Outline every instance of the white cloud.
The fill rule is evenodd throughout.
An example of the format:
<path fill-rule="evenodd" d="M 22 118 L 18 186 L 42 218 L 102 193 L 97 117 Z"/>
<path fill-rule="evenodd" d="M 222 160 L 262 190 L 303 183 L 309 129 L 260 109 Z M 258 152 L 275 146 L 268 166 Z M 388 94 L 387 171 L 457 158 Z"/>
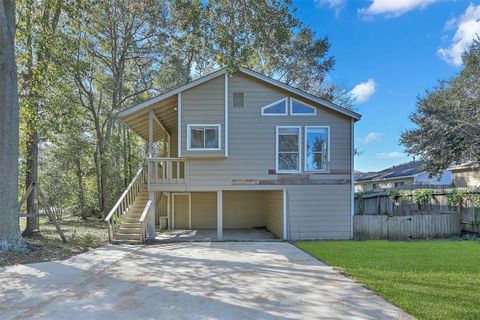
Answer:
<path fill-rule="evenodd" d="M 321 6 L 326 6 L 330 8 L 335 10 L 335 14 L 338 16 L 341 10 L 342 10 L 346 3 L 346 0 L 315 0 L 315 4 L 316 3 Z"/>
<path fill-rule="evenodd" d="M 462 16 L 457 19 L 451 19 L 445 24 L 445 29 L 450 29 L 455 26 L 456 30 L 450 45 L 446 48 L 440 48 L 438 51 L 439 56 L 444 60 L 451 64 L 458 66 L 462 64 L 462 54 L 470 45 L 477 34 L 480 35 L 480 5 L 475 6 L 471 3 Z"/>
<path fill-rule="evenodd" d="M 317 3 L 323 6 L 327 6 L 331 8 L 336 8 L 345 6 L 346 0 L 316 0 Z"/>
<path fill-rule="evenodd" d="M 370 97 L 375 93 L 377 84 L 376 83 L 373 79 L 369 79 L 368 81 L 357 84 L 350 92 L 350 93 L 355 100 L 356 103 L 363 103 L 369 100 Z"/>
<path fill-rule="evenodd" d="M 387 15 L 389 17 L 396 17 L 401 15 L 407 12 L 418 8 L 422 9 L 439 0 L 373 0 L 369 7 L 365 8 L 359 9 L 359 13 L 366 16 L 371 16 L 381 14 Z"/>
<path fill-rule="evenodd" d="M 377 153 L 375 156 L 375 157 L 381 159 L 390 159 L 403 158 L 407 156 L 406 154 L 401 152 L 395 151 L 391 152 Z"/>
<path fill-rule="evenodd" d="M 382 138 L 384 134 L 380 132 L 369 132 L 365 138 L 361 138 L 359 139 L 361 143 L 367 144 L 381 141 Z"/>

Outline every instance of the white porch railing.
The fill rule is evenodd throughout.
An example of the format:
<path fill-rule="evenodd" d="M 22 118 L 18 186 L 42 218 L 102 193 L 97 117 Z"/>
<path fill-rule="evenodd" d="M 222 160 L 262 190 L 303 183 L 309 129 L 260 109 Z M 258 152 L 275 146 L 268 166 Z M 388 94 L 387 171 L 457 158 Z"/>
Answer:
<path fill-rule="evenodd" d="M 120 223 L 121 218 L 126 214 L 128 209 L 135 199 L 137 195 L 141 190 L 145 182 L 145 172 L 142 166 L 137 173 L 133 179 L 110 212 L 104 220 L 107 225 L 108 229 L 109 241 L 111 242 L 113 238 L 113 235 Z"/>
<path fill-rule="evenodd" d="M 148 183 L 151 184 L 174 185 L 186 185 L 188 180 L 188 159 L 184 158 L 151 158 L 147 159 L 148 175 Z"/>
<path fill-rule="evenodd" d="M 141 243 L 144 243 L 147 233 L 149 222 L 151 220 L 146 217 L 149 216 L 149 212 L 151 215 L 151 211 L 150 209 L 152 202 L 153 201 L 149 200 L 146 205 L 139 220 L 139 222 L 141 226 Z"/>

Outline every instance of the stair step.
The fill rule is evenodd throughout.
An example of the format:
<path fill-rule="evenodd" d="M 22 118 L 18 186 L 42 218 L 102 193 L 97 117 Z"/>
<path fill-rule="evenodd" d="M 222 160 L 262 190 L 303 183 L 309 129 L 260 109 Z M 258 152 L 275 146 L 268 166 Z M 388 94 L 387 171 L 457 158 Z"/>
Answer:
<path fill-rule="evenodd" d="M 141 234 L 139 233 L 118 233 L 118 232 L 114 234 L 114 240 L 133 240 L 140 241 L 141 239 Z"/>
<path fill-rule="evenodd" d="M 147 203 L 134 203 L 136 204 L 132 204 L 129 208 L 129 210 L 134 210 L 132 209 L 139 210 L 143 210 L 145 208 L 146 204 Z"/>
<path fill-rule="evenodd" d="M 140 228 L 141 224 L 137 222 L 139 221 L 132 223 L 127 222 L 123 222 L 120 224 L 120 228 Z"/>
<path fill-rule="evenodd" d="M 128 217 L 124 219 L 123 222 L 128 223 L 134 223 L 138 224 L 139 222 L 139 218 L 137 218 L 133 217 L 133 218 Z"/>
<path fill-rule="evenodd" d="M 140 240 L 115 240 L 115 239 L 111 242 L 119 244 L 130 244 L 134 245 L 135 244 L 139 244 L 141 243 Z"/>
<path fill-rule="evenodd" d="M 117 233 L 122 234 L 141 234 L 141 227 L 134 227 L 136 228 L 130 227 L 124 227 L 121 225 L 119 229 L 118 228 Z"/>
<path fill-rule="evenodd" d="M 127 213 L 126 217 L 131 217 L 136 216 L 134 217 L 139 217 L 143 214 L 143 210 L 139 211 L 141 210 L 133 210 L 128 213 Z"/>

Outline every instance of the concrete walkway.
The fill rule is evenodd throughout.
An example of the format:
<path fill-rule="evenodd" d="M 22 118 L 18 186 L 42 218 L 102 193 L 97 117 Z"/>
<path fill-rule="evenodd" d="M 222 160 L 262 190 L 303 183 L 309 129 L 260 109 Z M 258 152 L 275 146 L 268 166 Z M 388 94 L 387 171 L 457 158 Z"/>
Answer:
<path fill-rule="evenodd" d="M 145 246 L 106 246 L 74 257 L 65 261 L 41 263 L 0 268 L 0 319 L 132 319 L 411 319 L 406 314 L 366 289 L 288 243 L 278 242 L 196 242 L 190 243 L 176 243 Z"/>

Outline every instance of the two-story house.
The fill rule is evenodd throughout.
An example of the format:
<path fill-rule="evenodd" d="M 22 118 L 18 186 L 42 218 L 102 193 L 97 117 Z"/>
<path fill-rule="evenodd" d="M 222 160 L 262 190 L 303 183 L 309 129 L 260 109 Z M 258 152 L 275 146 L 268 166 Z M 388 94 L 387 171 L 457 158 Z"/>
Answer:
<path fill-rule="evenodd" d="M 223 240 L 224 230 L 259 228 L 264 227 L 278 239 L 350 239 L 352 230 L 353 200 L 354 123 L 362 117 L 357 113 L 245 68 L 241 68 L 233 75 L 222 69 L 121 112 L 118 117 L 132 130 L 148 142 L 149 149 L 146 170 L 141 170 L 107 218 L 111 240 L 143 241 L 146 235 L 153 238 L 160 220 L 165 222 L 168 229 L 216 230 L 216 237 Z"/>

